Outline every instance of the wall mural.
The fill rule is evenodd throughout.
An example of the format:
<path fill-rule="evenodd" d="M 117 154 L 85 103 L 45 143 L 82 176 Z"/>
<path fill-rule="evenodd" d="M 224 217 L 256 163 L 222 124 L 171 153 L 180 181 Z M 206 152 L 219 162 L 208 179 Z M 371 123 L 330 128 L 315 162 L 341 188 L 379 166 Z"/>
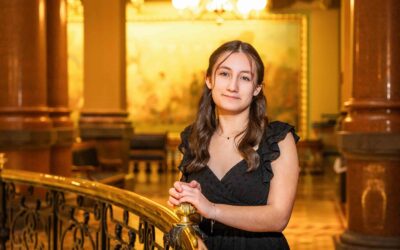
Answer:
<path fill-rule="evenodd" d="M 266 67 L 266 84 L 264 90 L 268 100 L 268 116 L 275 120 L 283 120 L 300 127 L 301 101 L 301 92 L 302 68 L 302 26 L 301 19 L 297 16 L 272 16 L 261 20 L 227 20 L 221 25 L 217 25 L 213 20 L 207 21 L 133 21 L 128 23 L 127 31 L 128 77 L 128 101 L 130 113 L 136 126 L 145 128 L 159 127 L 172 131 L 179 130 L 193 120 L 196 112 L 197 105 L 204 83 L 204 76 L 209 56 L 215 48 L 224 42 L 235 39 L 239 39 L 253 44 L 260 53 Z"/>
<path fill-rule="evenodd" d="M 194 120 L 198 102 L 204 83 L 204 76 L 209 56 L 215 48 L 224 42 L 235 39 L 239 39 L 253 44 L 260 53 L 266 67 L 266 78 L 264 90 L 268 101 L 268 115 L 271 120 L 283 120 L 295 125 L 299 131 L 307 127 L 307 59 L 306 18 L 302 15 L 269 15 L 265 18 L 254 20 L 225 20 L 222 25 L 217 25 L 214 20 L 134 20 L 128 20 L 127 25 L 127 93 L 128 109 L 136 131 L 145 132 L 157 132 L 164 131 L 177 132 Z M 80 109 L 82 104 L 82 88 L 74 85 L 82 85 L 82 50 L 82 45 L 78 41 L 82 23 L 72 21 L 69 25 L 69 71 L 71 108 L 75 110 Z"/>

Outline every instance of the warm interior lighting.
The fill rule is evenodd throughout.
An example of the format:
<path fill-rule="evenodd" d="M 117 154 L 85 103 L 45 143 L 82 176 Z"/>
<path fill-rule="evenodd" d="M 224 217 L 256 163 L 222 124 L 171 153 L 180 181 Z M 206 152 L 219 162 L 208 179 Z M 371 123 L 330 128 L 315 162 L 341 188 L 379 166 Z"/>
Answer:
<path fill-rule="evenodd" d="M 70 11 L 71 12 L 73 12 L 73 15 L 79 16 L 83 16 L 83 1 L 85 0 L 66 0 L 67 2 L 68 14 L 71 15 Z M 125 0 L 128 5 L 136 11 L 139 12 L 144 4 L 144 0 Z M 196 2 L 200 0 L 192 0 L 188 1 L 182 0 L 177 2 L 191 2 L 193 1 Z"/>
<path fill-rule="evenodd" d="M 231 12 L 239 15 L 245 18 L 249 16 L 251 12 L 258 12 L 266 8 L 269 0 L 172 0 L 173 7 L 179 10 L 188 10 L 193 13 L 197 13 L 212 12 L 220 15 L 226 12 Z"/>
<path fill-rule="evenodd" d="M 201 0 L 172 0 L 172 5 L 173 3 L 174 8 L 181 10 L 188 8 L 194 8 L 199 5 L 200 1 Z"/>

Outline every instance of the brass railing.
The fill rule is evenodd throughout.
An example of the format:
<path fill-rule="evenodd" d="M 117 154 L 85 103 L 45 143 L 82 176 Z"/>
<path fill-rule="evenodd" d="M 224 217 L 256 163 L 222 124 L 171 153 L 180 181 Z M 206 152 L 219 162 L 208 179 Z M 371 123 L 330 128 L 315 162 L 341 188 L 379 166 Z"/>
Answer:
<path fill-rule="evenodd" d="M 171 210 L 135 193 L 94 182 L 84 180 L 18 170 L 3 169 L 4 160 L 1 156 L 0 169 L 0 249 L 141 249 L 167 249 L 171 247 L 175 249 L 195 249 L 197 245 L 196 237 L 190 222 L 187 222 L 187 215 L 186 208 L 182 208 L 178 214 L 180 218 Z"/>

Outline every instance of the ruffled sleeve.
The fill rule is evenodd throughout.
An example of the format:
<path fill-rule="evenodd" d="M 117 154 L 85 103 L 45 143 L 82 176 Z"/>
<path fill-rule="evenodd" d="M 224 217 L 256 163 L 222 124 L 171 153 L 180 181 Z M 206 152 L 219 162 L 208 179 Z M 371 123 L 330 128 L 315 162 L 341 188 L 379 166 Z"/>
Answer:
<path fill-rule="evenodd" d="M 183 157 L 181 162 L 178 167 L 178 169 L 182 172 L 182 176 L 181 180 L 184 181 L 186 180 L 186 176 L 187 174 L 185 170 L 185 166 L 186 166 L 190 163 L 192 156 L 191 158 L 189 147 L 189 137 L 191 132 L 192 126 L 188 126 L 182 131 L 180 135 L 181 141 L 180 145 L 178 147 L 179 151 L 183 154 Z"/>
<path fill-rule="evenodd" d="M 273 176 L 273 174 L 271 166 L 271 162 L 277 159 L 280 155 L 280 151 L 278 143 L 284 139 L 288 133 L 292 133 L 296 143 L 299 141 L 300 137 L 297 135 L 293 126 L 283 122 L 275 121 L 268 124 L 264 138 L 261 145 L 261 158 L 262 162 L 260 166 L 263 172 L 265 182 L 269 182 Z"/>

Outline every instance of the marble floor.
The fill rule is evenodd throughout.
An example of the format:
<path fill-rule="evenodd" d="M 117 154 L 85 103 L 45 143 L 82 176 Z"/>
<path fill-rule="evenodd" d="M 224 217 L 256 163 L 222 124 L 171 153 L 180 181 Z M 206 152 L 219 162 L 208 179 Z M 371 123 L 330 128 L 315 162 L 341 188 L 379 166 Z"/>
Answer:
<path fill-rule="evenodd" d="M 291 219 L 284 233 L 290 245 L 293 250 L 334 250 L 333 236 L 340 234 L 345 229 L 345 220 L 339 202 L 339 178 L 332 170 L 331 164 L 327 164 L 324 168 L 324 173 L 317 175 L 303 174 L 300 178 L 296 202 Z M 158 174 L 155 165 L 152 173 L 146 174 L 144 170 L 144 166 L 140 166 L 140 171 L 127 183 L 126 188 L 137 193 L 153 200 L 165 206 L 168 196 L 167 192 L 172 183 L 179 178 L 179 173 L 175 173 L 169 172 L 165 174 Z"/>

